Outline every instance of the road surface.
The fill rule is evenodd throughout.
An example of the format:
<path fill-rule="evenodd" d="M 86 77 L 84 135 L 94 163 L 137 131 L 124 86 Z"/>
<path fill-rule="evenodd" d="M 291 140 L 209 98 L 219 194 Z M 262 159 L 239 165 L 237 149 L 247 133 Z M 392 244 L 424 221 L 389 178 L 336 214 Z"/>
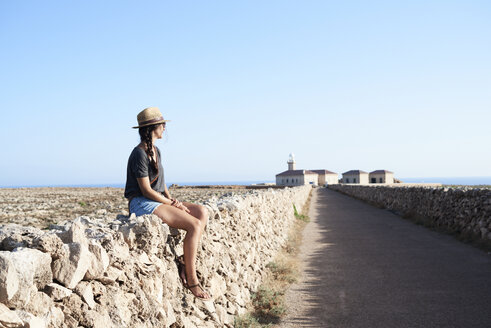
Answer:
<path fill-rule="evenodd" d="M 491 256 L 485 252 L 463 243 L 450 236 L 435 232 L 404 219 L 389 212 L 331 190 L 320 188 L 315 190 L 309 215 L 311 220 L 303 232 L 303 243 L 300 250 L 300 258 L 302 270 L 299 281 L 291 287 L 286 296 L 289 312 L 279 325 L 283 328 L 294 327 L 475 327 L 491 327 Z"/>

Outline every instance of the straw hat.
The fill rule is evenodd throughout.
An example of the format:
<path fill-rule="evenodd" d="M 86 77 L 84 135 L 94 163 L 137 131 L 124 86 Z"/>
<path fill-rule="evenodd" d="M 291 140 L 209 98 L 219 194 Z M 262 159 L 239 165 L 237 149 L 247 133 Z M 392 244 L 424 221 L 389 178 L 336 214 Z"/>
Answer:
<path fill-rule="evenodd" d="M 132 127 L 135 128 L 139 128 L 151 125 L 159 124 L 162 123 L 170 121 L 168 120 L 164 120 L 164 119 L 160 111 L 157 107 L 148 107 L 141 111 L 137 116 L 138 126 Z"/>

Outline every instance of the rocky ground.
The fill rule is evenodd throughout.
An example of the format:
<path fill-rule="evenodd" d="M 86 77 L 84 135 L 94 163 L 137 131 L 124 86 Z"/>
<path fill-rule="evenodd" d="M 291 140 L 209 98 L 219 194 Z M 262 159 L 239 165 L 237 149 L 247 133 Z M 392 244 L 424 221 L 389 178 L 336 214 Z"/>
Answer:
<path fill-rule="evenodd" d="M 113 220 L 118 214 L 127 215 L 127 201 L 124 197 L 124 190 L 119 188 L 72 188 L 50 187 L 48 188 L 32 188 L 0 189 L 0 224 L 15 223 L 20 225 L 37 227 L 42 229 L 65 220 L 71 220 L 80 216 L 88 216 L 92 218 Z M 247 192 L 245 188 L 239 187 L 232 188 L 226 187 L 192 188 L 175 187 L 170 189 L 171 195 L 182 201 L 200 203 L 213 198 L 217 199 L 223 196 L 229 196 L 234 194 Z"/>

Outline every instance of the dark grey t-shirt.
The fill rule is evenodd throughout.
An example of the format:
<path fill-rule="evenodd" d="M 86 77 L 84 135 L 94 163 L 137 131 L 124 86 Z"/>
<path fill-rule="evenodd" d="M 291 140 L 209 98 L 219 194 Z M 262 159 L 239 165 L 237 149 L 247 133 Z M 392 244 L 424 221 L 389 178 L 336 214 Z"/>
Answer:
<path fill-rule="evenodd" d="M 130 197 L 141 196 L 142 194 L 137 181 L 137 178 L 149 177 L 152 189 L 158 192 L 163 192 L 165 188 L 164 172 L 161 160 L 161 154 L 159 149 L 155 146 L 157 153 L 158 171 L 153 168 L 145 151 L 139 147 L 135 147 L 129 157 L 127 168 L 127 177 L 124 196 L 129 199 Z"/>

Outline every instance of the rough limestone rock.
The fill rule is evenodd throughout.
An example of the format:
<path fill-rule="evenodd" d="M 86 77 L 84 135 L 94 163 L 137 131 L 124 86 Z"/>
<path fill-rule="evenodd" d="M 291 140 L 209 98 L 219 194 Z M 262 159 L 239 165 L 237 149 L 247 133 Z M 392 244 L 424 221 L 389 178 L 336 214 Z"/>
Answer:
<path fill-rule="evenodd" d="M 0 303 L 7 303 L 17 292 L 19 288 L 19 281 L 16 270 L 13 263 L 10 258 L 10 252 L 0 252 Z"/>
<path fill-rule="evenodd" d="M 1 303 L 0 304 L 0 324 L 4 327 L 23 327 L 24 323 L 23 322 L 19 316 L 15 311 L 11 311 L 8 307 Z"/>
<path fill-rule="evenodd" d="M 46 328 L 47 324 L 45 319 L 34 315 L 28 312 L 21 310 L 16 311 L 16 312 L 23 323 L 22 327 L 27 328 Z"/>
<path fill-rule="evenodd" d="M 37 291 L 34 289 L 32 289 L 30 298 L 28 304 L 23 308 L 27 311 L 31 313 L 36 316 L 43 317 L 47 315 L 50 309 L 54 305 L 53 301 L 46 293 Z"/>
<path fill-rule="evenodd" d="M 209 212 L 209 221 L 199 246 L 197 262 L 198 274 L 203 285 L 214 297 L 209 301 L 199 300 L 182 286 L 175 261 L 177 256 L 182 255 L 185 232 L 170 228 L 154 215 L 105 217 L 109 211 L 105 208 L 96 211 L 97 217 L 80 217 L 72 221 L 60 222 L 49 231 L 15 226 L 0 227 L 0 326 L 65 328 L 92 327 L 108 328 L 113 327 L 233 327 L 234 316 L 245 312 L 251 296 L 263 279 L 265 268 L 286 241 L 288 232 L 294 221 L 293 203 L 300 212 L 311 190 L 310 186 L 280 189 L 231 191 L 219 197 L 212 195 L 201 203 Z"/>
<path fill-rule="evenodd" d="M 37 289 L 42 289 L 49 283 L 52 281 L 52 274 L 50 265 L 51 263 L 51 257 L 47 254 L 35 249 L 23 248 L 17 248 L 11 253 L 18 272 L 20 272 L 22 277 L 21 281 L 30 285 L 34 284 Z"/>
<path fill-rule="evenodd" d="M 83 281 L 79 283 L 75 289 L 75 291 L 89 307 L 90 309 L 94 309 L 96 305 L 95 300 L 94 302 L 94 297 L 92 289 L 92 286 L 87 282 Z"/>
<path fill-rule="evenodd" d="M 0 274 L 0 301 L 10 307 L 15 307 L 24 306 L 29 302 L 32 289 L 42 289 L 44 286 L 52 281 L 52 275 L 50 266 L 51 260 L 51 256 L 35 249 L 23 248 L 17 248 L 11 252 L 0 251 L 0 267 L 5 265 Z"/>
<path fill-rule="evenodd" d="M 103 277 L 105 272 L 109 265 L 109 257 L 105 249 L 99 244 L 95 240 L 91 240 L 88 245 L 88 249 L 91 254 L 90 258 L 90 262 L 87 271 L 85 275 L 85 279 L 88 280 L 98 279 Z"/>
<path fill-rule="evenodd" d="M 23 247 L 30 247 L 35 239 L 38 238 L 44 234 L 41 230 L 36 228 L 17 225 L 18 224 L 12 224 L 1 227 L 3 228 L 0 231 L 0 250 L 12 251 L 16 248 Z"/>
<path fill-rule="evenodd" d="M 60 282 L 68 288 L 73 289 L 84 277 L 89 267 L 91 258 L 87 245 L 75 242 L 64 245 L 67 255 L 54 261 L 52 266 L 53 274 L 53 278 Z"/>
<path fill-rule="evenodd" d="M 121 270 L 113 266 L 110 266 L 104 273 L 102 277 L 98 278 L 98 280 L 105 284 L 111 284 L 116 282 L 119 278 L 123 276 L 124 272 Z"/>
<path fill-rule="evenodd" d="M 68 244 L 69 243 L 79 243 L 84 245 L 88 245 L 88 240 L 85 233 L 86 224 L 90 221 L 83 217 L 79 217 L 73 221 L 67 230 L 59 232 L 58 235 L 64 243 Z"/>
<path fill-rule="evenodd" d="M 60 285 L 56 283 L 51 283 L 46 286 L 44 290 L 48 296 L 49 295 L 54 301 L 59 301 L 71 295 L 73 291 Z"/>
<path fill-rule="evenodd" d="M 51 307 L 49 312 L 47 316 L 46 317 L 46 321 L 48 324 L 48 328 L 59 327 L 63 327 L 63 325 L 65 317 L 63 311 L 59 308 L 55 306 L 54 306 L 52 307 Z"/>
<path fill-rule="evenodd" d="M 63 248 L 63 242 L 54 231 L 49 231 L 33 239 L 32 243 L 29 247 L 37 249 L 45 253 L 49 253 L 53 260 L 57 259 L 65 255 Z"/>
<path fill-rule="evenodd" d="M 123 233 L 125 242 L 127 242 L 129 248 L 132 249 L 136 247 L 144 251 L 148 254 L 157 254 L 162 251 L 161 249 L 162 241 L 167 239 L 167 237 L 170 233 L 168 225 L 162 225 L 162 221 L 155 215 L 145 215 L 140 217 L 131 217 L 121 226 L 120 231 Z"/>

